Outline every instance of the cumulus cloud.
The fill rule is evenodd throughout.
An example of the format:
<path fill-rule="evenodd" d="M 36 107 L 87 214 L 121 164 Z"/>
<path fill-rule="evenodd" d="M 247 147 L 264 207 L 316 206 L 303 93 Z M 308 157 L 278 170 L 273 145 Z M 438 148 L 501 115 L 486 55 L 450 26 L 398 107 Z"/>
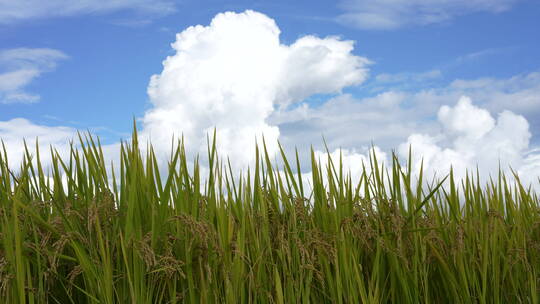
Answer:
<path fill-rule="evenodd" d="M 405 159 L 410 143 L 415 153 L 415 162 L 419 167 L 422 155 L 432 169 L 430 173 L 437 171 L 442 174 L 449 169 L 451 162 L 456 171 L 464 174 L 466 169 L 474 170 L 477 164 L 486 177 L 497 170 L 499 165 L 509 173 L 509 165 L 533 183 L 540 174 L 540 151 L 533 149 L 539 145 L 537 131 L 540 120 L 540 76 L 535 72 L 501 79 L 487 78 L 454 81 L 448 85 L 436 88 L 400 91 L 400 81 L 395 82 L 397 89 L 391 86 L 371 97 L 358 98 L 347 94 L 338 96 L 316 106 L 305 102 L 292 109 L 272 113 L 270 122 L 280 127 L 280 140 L 286 148 L 297 146 L 301 152 L 311 145 L 321 144 L 323 135 L 331 151 L 340 147 L 351 151 L 359 147 L 375 144 L 384 152 L 401 146 L 401 157 Z M 309 163 L 309 154 L 303 156 L 304 163 Z M 389 75 L 389 80 L 402 78 Z M 410 82 L 409 76 L 402 81 Z M 288 150 L 291 155 L 295 150 Z M 303 170 L 310 170 L 307 165 Z"/>
<path fill-rule="evenodd" d="M 66 59 L 67 55 L 58 50 L 45 48 L 15 48 L 15 49 L 0 50 L 0 103 L 31 103 L 39 101 L 39 95 L 26 92 L 24 88 L 28 85 L 43 73 L 54 70 L 58 61 Z"/>
<path fill-rule="evenodd" d="M 339 92 L 345 87 L 362 83 L 367 77 L 369 60 L 352 54 L 353 42 L 333 37 L 320 38 L 313 36 L 302 37 L 290 45 L 280 43 L 280 31 L 274 20 L 263 14 L 248 10 L 242 13 L 227 12 L 216 15 L 208 26 L 199 25 L 190 27 L 178 34 L 172 46 L 176 53 L 165 60 L 161 74 L 152 76 L 148 89 L 148 93 L 153 107 L 144 114 L 142 136 L 152 141 L 158 153 L 164 154 L 170 152 L 171 136 L 178 138 L 183 135 L 188 153 L 206 154 L 206 135 L 217 129 L 217 146 L 223 156 L 229 156 L 235 167 L 244 167 L 254 156 L 255 138 L 264 135 L 270 153 L 276 152 L 276 142 L 280 133 L 279 128 L 269 122 L 270 115 L 278 108 L 284 109 L 314 94 Z"/>
<path fill-rule="evenodd" d="M 419 0 L 345 0 L 340 3 L 341 8 L 346 12 L 338 17 L 338 21 L 362 29 L 394 29 L 405 26 L 418 25 L 424 25 L 448 21 L 456 17 L 467 14 L 478 12 L 485 12 L 498 13 L 508 10 L 518 0 L 433 0 L 429 1 Z"/>
<path fill-rule="evenodd" d="M 360 146 L 369 146 L 372 141 L 385 150 L 395 148 L 413 133 L 420 133 L 433 136 L 441 132 L 442 125 L 436 120 L 439 109 L 445 105 L 453 105 L 464 95 L 470 97 L 477 106 L 486 110 L 493 115 L 507 110 L 522 116 L 528 121 L 532 136 L 530 142 L 532 146 L 540 144 L 540 134 L 534 131 L 540 128 L 540 73 L 535 72 L 527 74 L 518 75 L 507 78 L 485 78 L 465 80 L 456 80 L 445 86 L 429 88 L 408 88 L 402 91 L 403 83 L 411 83 L 410 76 L 400 81 L 402 73 L 397 76 L 390 75 L 386 78 L 395 80 L 371 97 L 357 97 L 346 94 L 332 98 L 320 105 L 315 105 L 305 102 L 291 109 L 273 112 L 269 121 L 280 127 L 280 139 L 285 147 L 290 146 L 309 147 L 310 144 L 320 144 L 324 135 L 331 150 L 340 147 L 351 149 Z M 372 94 L 368 84 L 366 84 L 362 93 Z"/>
<path fill-rule="evenodd" d="M 362 166 L 362 162 L 369 165 L 369 151 L 365 147 L 359 150 L 354 148 L 368 144 L 371 139 L 375 144 L 383 143 L 387 148 L 374 147 L 378 160 L 389 165 L 389 151 L 396 146 L 398 155 L 404 163 L 408 158 L 409 147 L 412 147 L 413 173 L 418 174 L 423 160 L 424 176 L 441 178 L 453 168 L 456 179 L 464 178 L 467 172 L 475 174 L 475 170 L 478 166 L 483 183 L 491 176 L 496 176 L 500 168 L 512 180 L 511 168 L 518 174 L 525 185 L 532 184 L 536 189 L 540 189 L 540 149 L 532 147 L 530 140 L 532 136 L 530 126 L 526 118 L 506 109 L 493 116 L 487 109 L 475 105 L 469 97 L 463 96 L 453 105 L 441 105 L 436 113 L 436 121 L 426 120 L 427 113 L 421 114 L 415 110 L 420 104 L 411 109 L 402 109 L 402 103 L 411 98 L 411 94 L 399 94 L 395 92 L 386 92 L 372 98 L 359 101 L 349 97 L 338 97 L 317 108 L 303 107 L 304 116 L 296 115 L 295 124 L 310 121 L 317 131 L 327 135 L 330 131 L 334 143 L 328 141 L 330 147 L 346 146 L 342 149 L 334 149 L 330 154 L 317 150 L 316 155 L 326 167 L 328 155 L 336 165 L 342 156 L 345 170 L 350 170 L 353 181 L 358 181 Z M 290 143 L 294 143 L 309 128 L 301 128 L 297 133 L 291 132 L 298 127 L 286 128 L 280 125 L 285 137 L 290 136 Z M 343 125 L 338 125 L 334 131 L 329 125 L 319 126 L 319 121 L 313 117 L 324 116 L 334 121 L 342 120 Z M 376 121 L 384 116 L 384 112 L 390 116 L 380 122 Z M 401 119 L 392 127 L 390 122 Z M 357 119 L 353 118 L 352 113 L 356 113 Z M 333 110 L 330 104 L 336 104 Z M 309 166 L 303 169 L 309 172 Z"/>
<path fill-rule="evenodd" d="M 452 108 L 446 105 L 441 108 L 438 113 L 438 119 L 448 133 L 464 140 L 466 144 L 471 141 L 476 141 L 483 137 L 485 134 L 493 129 L 495 125 L 495 121 L 487 110 L 473 106 L 470 98 L 466 97 L 462 97 L 454 108 Z"/>
<path fill-rule="evenodd" d="M 128 10 L 153 15 L 162 15 L 174 12 L 175 8 L 174 1 L 170 0 L 93 0 L 80 0 L 76 1 L 64 0 L 50 0 L 46 1 L 34 0 L 4 0 L 0 2 L 0 24 L 5 24 L 22 21 L 28 19 L 52 17 L 72 16 L 86 14 L 98 14 L 114 12 L 122 10 Z"/>
<path fill-rule="evenodd" d="M 409 147 L 412 147 L 414 163 L 418 171 L 422 159 L 426 173 L 431 176 L 436 175 L 440 177 L 449 172 L 450 166 L 454 168 L 457 179 L 465 177 L 467 170 L 474 170 L 477 166 L 484 178 L 487 178 L 489 174 L 496 175 L 499 167 L 505 172 L 510 173 L 509 166 L 519 173 L 526 173 L 522 177 L 525 182 L 534 182 L 536 177 L 540 176 L 538 157 L 535 153 L 528 155 L 530 149 L 529 142 L 531 135 L 528 122 L 524 117 L 507 110 L 499 113 L 496 119 L 486 110 L 474 105 L 470 98 L 463 96 L 454 107 L 442 106 L 438 112 L 438 121 L 442 127 L 442 132 L 434 136 L 418 133 L 410 135 L 407 141 L 399 146 L 399 152 L 402 157 L 407 157 Z"/>

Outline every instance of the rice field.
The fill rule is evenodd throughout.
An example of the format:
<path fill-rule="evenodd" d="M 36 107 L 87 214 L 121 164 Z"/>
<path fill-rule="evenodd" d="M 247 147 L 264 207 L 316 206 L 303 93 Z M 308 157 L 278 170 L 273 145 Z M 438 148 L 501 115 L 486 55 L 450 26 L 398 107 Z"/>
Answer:
<path fill-rule="evenodd" d="M 258 148 L 255 166 L 238 178 L 226 160 L 219 159 L 214 142 L 208 144 L 208 154 L 195 161 L 188 159 L 181 143 L 174 147 L 167 170 L 159 170 L 157 158 L 151 148 L 142 153 L 135 131 L 131 142 L 122 144 L 120 162 L 110 171 L 98 140 L 90 135 L 80 136 L 80 144 L 65 158 L 51 150 L 52 165 L 46 169 L 41 163 L 40 151 L 27 146 L 25 159 L 18 170 L 10 170 L 5 145 L 0 156 L 0 301 L 7 303 L 540 303 L 540 203 L 536 191 L 501 173 L 482 185 L 476 173 L 457 181 L 451 171 L 441 174 L 441 180 L 430 180 L 412 172 L 410 159 L 402 165 L 395 155 L 391 164 L 382 167 L 373 156 L 358 181 L 354 183 L 338 158 L 322 167 L 311 153 L 312 185 L 306 185 L 301 176 L 298 154 L 288 158 L 281 149 L 280 166 L 273 161 L 263 146 Z M 201 160 L 211 170 L 207 177 L 201 178 Z"/>

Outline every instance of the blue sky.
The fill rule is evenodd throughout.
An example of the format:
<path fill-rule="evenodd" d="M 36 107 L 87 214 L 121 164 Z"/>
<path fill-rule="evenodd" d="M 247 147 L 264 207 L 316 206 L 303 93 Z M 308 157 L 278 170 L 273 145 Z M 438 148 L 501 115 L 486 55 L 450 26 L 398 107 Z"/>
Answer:
<path fill-rule="evenodd" d="M 352 160 L 363 153 L 372 142 L 386 152 L 407 144 L 416 143 L 423 154 L 431 153 L 433 166 L 438 167 L 464 154 L 463 166 L 473 165 L 484 158 L 486 144 L 505 142 L 491 158 L 515 163 L 526 172 L 540 172 L 540 162 L 536 163 L 535 150 L 540 144 L 540 40 L 537 33 L 540 26 L 540 1 L 493 0 L 377 1 L 172 1 L 124 0 L 112 1 L 88 0 L 75 3 L 65 0 L 43 2 L 32 0 L 7 0 L 0 3 L 0 137 L 15 146 L 18 138 L 50 135 L 49 143 L 61 145 L 74 130 L 90 130 L 100 135 L 105 143 L 112 145 L 129 136 L 133 116 L 137 119 L 144 134 L 159 141 L 156 130 L 166 129 L 165 135 L 185 133 L 188 126 L 177 122 L 166 125 L 159 111 L 170 113 L 201 129 L 191 135 L 196 142 L 205 129 L 215 125 L 224 129 L 223 138 L 236 138 L 266 131 L 286 144 L 308 148 L 310 143 L 320 148 L 322 135 L 329 139 L 330 149 L 346 148 Z M 221 71 L 180 65 L 182 71 L 165 76 L 163 61 L 169 56 L 181 58 L 183 52 L 171 47 L 176 35 L 191 26 L 200 25 L 220 33 L 217 25 L 213 27 L 209 24 L 217 14 L 230 11 L 240 15 L 248 9 L 258 13 L 242 20 L 247 28 L 272 20 L 280 31 L 279 44 L 290 47 L 291 58 L 282 61 L 283 69 L 294 74 L 298 69 L 321 68 L 325 64 L 332 65 L 333 72 L 303 82 L 283 76 L 269 93 L 272 97 L 255 95 L 241 86 L 245 78 L 241 74 L 224 98 L 204 96 L 206 103 L 199 103 L 188 86 L 173 89 L 177 95 L 163 95 L 175 81 L 197 79 Z M 347 56 L 340 61 L 304 63 L 306 57 L 312 60 L 331 60 L 315 54 L 315 47 L 294 58 L 293 44 L 309 34 L 319 39 L 307 43 L 330 49 L 329 53 Z M 154 98 L 147 93 L 152 75 L 161 74 Z M 233 34 L 227 36 L 242 49 L 252 44 Z M 243 104 L 242 94 L 269 99 L 267 104 L 256 100 Z M 249 120 L 235 118 L 236 106 L 253 117 Z M 195 110 L 202 104 L 211 108 L 220 103 L 226 110 Z M 221 44 L 206 43 L 207 49 L 220 51 L 228 42 Z M 223 151 L 241 158 L 241 153 L 224 144 Z M 222 17 L 224 24 L 239 19 L 238 15 Z M 505 128 L 501 113 L 512 113 Z M 512 127 L 522 123 L 526 123 L 518 135 Z M 345 50 L 345 41 L 355 42 L 352 50 Z M 254 81 L 271 81 L 265 76 L 255 76 Z M 442 115 L 445 107 L 453 116 Z M 328 43 L 338 43 L 339 47 L 332 49 Z M 474 147 L 465 152 L 464 143 Z M 469 116 L 476 124 L 462 120 Z M 204 53 L 203 46 L 198 46 L 196 51 Z M 194 108 L 194 115 L 184 113 Z M 487 131 L 478 133 L 467 128 Z M 263 68 L 259 73 L 271 73 Z M 193 144 L 196 152 L 200 144 Z"/>

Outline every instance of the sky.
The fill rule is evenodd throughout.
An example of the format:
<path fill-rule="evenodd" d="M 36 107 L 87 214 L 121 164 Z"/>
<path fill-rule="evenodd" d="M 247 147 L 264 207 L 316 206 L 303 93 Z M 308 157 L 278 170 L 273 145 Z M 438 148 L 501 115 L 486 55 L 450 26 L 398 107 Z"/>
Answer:
<path fill-rule="evenodd" d="M 166 161 L 172 137 L 184 136 L 189 156 L 206 153 L 206 135 L 217 127 L 219 152 L 231 159 L 236 169 L 246 168 L 254 158 L 255 141 L 263 136 L 271 153 L 278 152 L 278 139 L 291 156 L 297 146 L 304 160 L 308 160 L 311 145 L 319 156 L 326 156 L 324 140 L 332 157 L 342 155 L 346 166 L 357 173 L 373 147 L 381 159 L 389 162 L 392 151 L 405 158 L 411 145 L 416 165 L 422 160 L 430 173 L 448 170 L 451 164 L 461 177 L 469 169 L 479 167 L 484 172 L 496 172 L 500 163 L 506 171 L 510 166 L 532 183 L 540 174 L 540 2 L 529 0 L 432 0 L 249 1 L 99 0 L 70 1 L 66 0 L 0 0 L 0 137 L 6 145 L 11 162 L 20 162 L 23 138 L 32 142 L 37 136 L 42 147 L 55 146 L 61 151 L 67 150 L 77 131 L 89 131 L 99 136 L 113 160 L 120 141 L 128 139 L 135 118 L 142 138 L 152 142 L 160 159 Z"/>

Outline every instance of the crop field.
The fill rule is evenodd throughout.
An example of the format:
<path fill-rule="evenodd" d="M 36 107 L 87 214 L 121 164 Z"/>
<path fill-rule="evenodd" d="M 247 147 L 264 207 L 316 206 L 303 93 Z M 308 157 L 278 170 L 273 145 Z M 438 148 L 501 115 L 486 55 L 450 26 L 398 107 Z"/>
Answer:
<path fill-rule="evenodd" d="M 167 170 L 160 170 L 153 149 L 141 150 L 135 131 L 131 141 L 122 145 L 120 162 L 110 171 L 98 140 L 89 135 L 81 135 L 79 143 L 66 158 L 51 150 L 52 164 L 48 169 L 41 165 L 42 152 L 28 146 L 25 159 L 17 170 L 10 170 L 5 146 L 0 157 L 0 301 L 7 303 L 540 303 L 540 201 L 533 188 L 521 184 L 517 176 L 506 176 L 501 172 L 486 183 L 479 183 L 478 172 L 458 181 L 450 170 L 436 180 L 413 174 L 410 159 L 402 164 L 395 155 L 392 162 L 382 167 L 373 156 L 358 181 L 354 183 L 338 158 L 322 167 L 312 152 L 310 186 L 301 178 L 298 154 L 291 158 L 281 149 L 280 166 L 276 165 L 263 146 L 258 148 L 255 165 L 238 179 L 226 160 L 218 159 L 215 143 L 209 142 L 208 154 L 193 162 L 188 159 L 181 143 L 174 147 Z M 203 160 L 210 173 L 202 179 Z"/>

